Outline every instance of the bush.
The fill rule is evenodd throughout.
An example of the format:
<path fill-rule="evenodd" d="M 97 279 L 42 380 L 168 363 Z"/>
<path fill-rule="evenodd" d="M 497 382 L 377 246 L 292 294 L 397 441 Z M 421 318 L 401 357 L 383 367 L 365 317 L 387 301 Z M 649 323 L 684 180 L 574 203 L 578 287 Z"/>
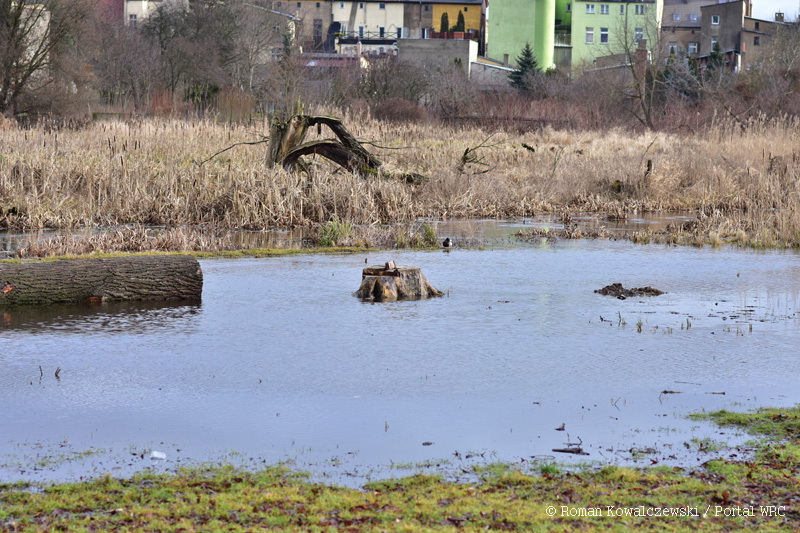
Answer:
<path fill-rule="evenodd" d="M 375 105 L 373 113 L 375 118 L 379 120 L 397 122 L 418 122 L 426 120 L 428 116 L 427 110 L 422 106 L 414 102 L 400 98 L 392 98 Z"/>

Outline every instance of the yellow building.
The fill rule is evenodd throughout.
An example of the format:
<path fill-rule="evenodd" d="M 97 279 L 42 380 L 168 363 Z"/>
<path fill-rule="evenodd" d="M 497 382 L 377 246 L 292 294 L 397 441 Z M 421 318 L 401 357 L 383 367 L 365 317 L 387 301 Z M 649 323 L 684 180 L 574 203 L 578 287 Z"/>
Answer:
<path fill-rule="evenodd" d="M 457 1 L 449 2 L 445 0 L 441 0 L 432 4 L 432 21 L 435 32 L 448 32 L 458 23 L 459 13 L 464 16 L 465 27 L 464 31 L 479 34 L 483 26 L 482 22 L 485 14 L 484 4 L 482 0 L 472 1 Z M 445 29 L 441 28 L 442 15 L 447 12 L 450 29 Z"/>

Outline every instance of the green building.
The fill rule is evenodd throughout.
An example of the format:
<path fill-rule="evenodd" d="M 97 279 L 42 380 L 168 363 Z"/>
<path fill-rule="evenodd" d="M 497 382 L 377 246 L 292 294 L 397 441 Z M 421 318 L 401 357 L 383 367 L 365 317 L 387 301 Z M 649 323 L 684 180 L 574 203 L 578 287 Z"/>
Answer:
<path fill-rule="evenodd" d="M 636 2 L 608 1 L 598 2 L 594 1 L 572 0 L 571 33 L 571 64 L 573 71 L 581 71 L 592 68 L 616 65 L 626 62 L 637 48 L 640 40 L 646 39 L 648 48 L 653 51 L 658 47 L 663 7 L 663 0 L 641 0 Z"/>
<path fill-rule="evenodd" d="M 663 0 L 641 0 L 636 2 L 609 0 L 603 2 L 579 0 L 492 0 L 490 7 L 487 55 L 498 59 L 507 54 L 513 64 L 526 43 L 530 43 L 540 68 L 567 67 L 579 71 L 624 61 L 637 47 L 639 40 L 646 39 L 651 50 L 658 46 Z"/>

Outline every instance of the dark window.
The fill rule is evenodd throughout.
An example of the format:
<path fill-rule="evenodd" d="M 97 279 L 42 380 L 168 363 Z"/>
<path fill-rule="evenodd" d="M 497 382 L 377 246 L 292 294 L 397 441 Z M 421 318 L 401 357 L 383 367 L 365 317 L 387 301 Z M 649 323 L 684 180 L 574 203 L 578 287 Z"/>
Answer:
<path fill-rule="evenodd" d="M 759 36 L 755 36 L 754 39 L 754 46 L 759 46 L 760 44 L 760 38 Z"/>
<path fill-rule="evenodd" d="M 760 24 L 759 22 L 755 22 L 755 30 L 760 30 Z"/>

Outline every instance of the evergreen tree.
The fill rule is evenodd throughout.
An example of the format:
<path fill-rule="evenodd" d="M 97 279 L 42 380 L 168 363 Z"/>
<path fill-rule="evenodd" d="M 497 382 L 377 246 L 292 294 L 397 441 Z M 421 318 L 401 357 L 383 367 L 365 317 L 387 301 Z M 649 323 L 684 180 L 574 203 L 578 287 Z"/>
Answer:
<path fill-rule="evenodd" d="M 534 92 L 534 85 L 535 77 L 539 70 L 538 64 L 533 54 L 530 44 L 527 41 L 516 61 L 517 65 L 516 69 L 509 73 L 509 81 L 512 86 L 525 93 L 530 93 Z"/>
<path fill-rule="evenodd" d="M 441 17 L 440 30 L 442 32 L 448 32 L 450 28 L 449 21 L 449 17 L 447 12 L 443 12 Z"/>
<path fill-rule="evenodd" d="M 464 12 L 459 11 L 456 25 L 454 26 L 453 27 L 451 31 L 456 32 L 464 32 L 465 30 L 465 19 L 463 13 Z"/>
<path fill-rule="evenodd" d="M 709 72 L 719 69 L 725 65 L 725 59 L 720 47 L 719 42 L 715 42 L 711 53 L 709 54 L 707 64 L 707 68 Z"/>

